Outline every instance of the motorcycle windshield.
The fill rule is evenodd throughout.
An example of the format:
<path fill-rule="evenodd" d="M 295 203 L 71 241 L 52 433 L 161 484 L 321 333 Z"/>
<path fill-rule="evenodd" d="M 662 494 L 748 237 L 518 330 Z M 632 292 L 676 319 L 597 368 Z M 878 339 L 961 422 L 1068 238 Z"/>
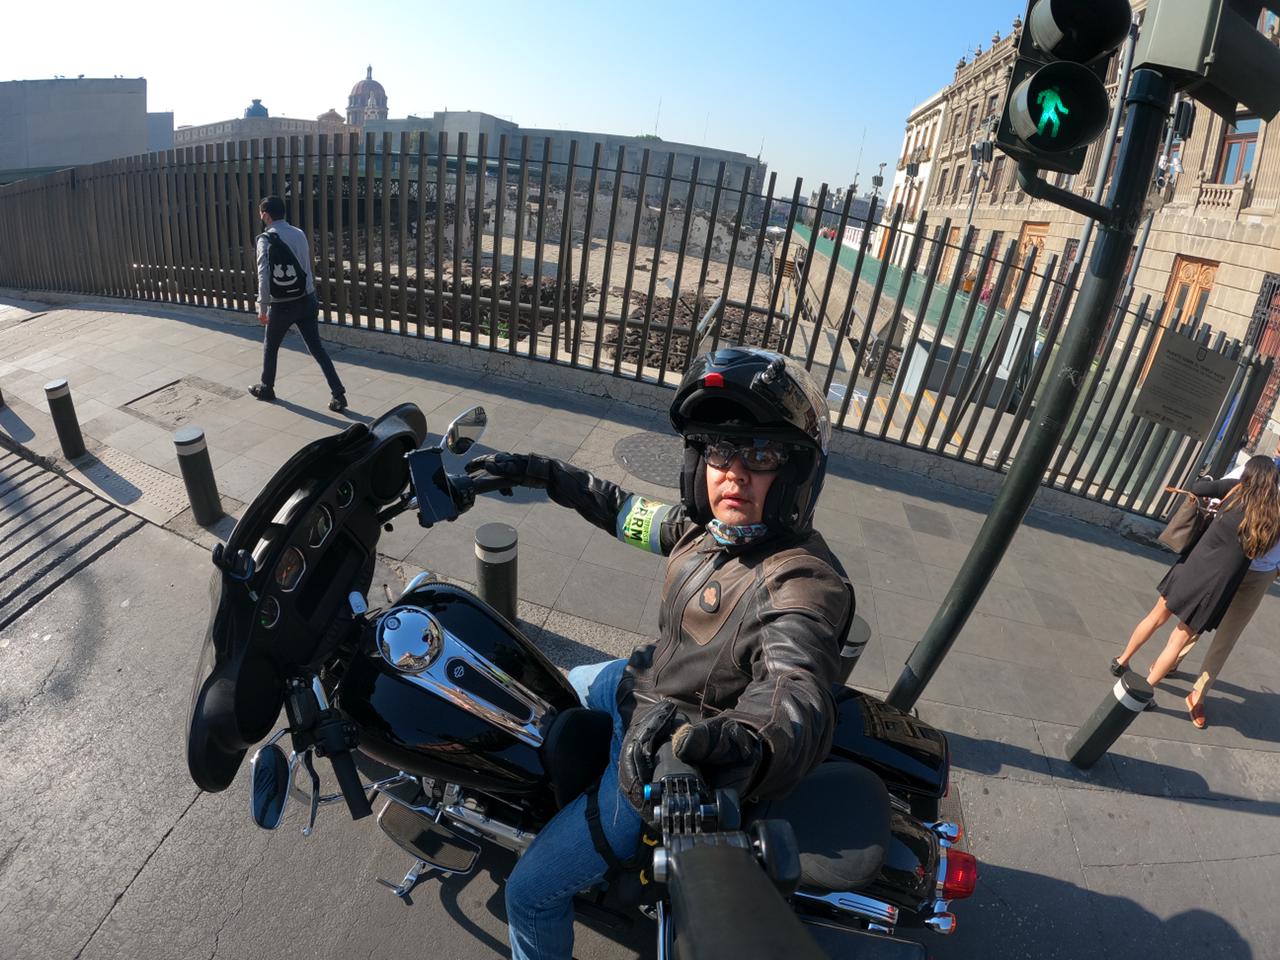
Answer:
<path fill-rule="evenodd" d="M 216 559 L 210 587 L 211 610 L 192 687 L 186 739 L 189 772 L 197 785 L 210 792 L 225 789 L 232 782 L 249 747 L 267 734 L 283 707 L 286 679 L 313 669 L 333 637 L 332 624 L 340 620 L 349 592 L 367 590 L 380 527 L 377 510 L 399 496 L 409 483 L 403 457 L 426 438 L 426 419 L 415 405 L 405 403 L 368 426 L 357 423 L 341 433 L 306 444 L 283 465 L 249 504 Z"/>

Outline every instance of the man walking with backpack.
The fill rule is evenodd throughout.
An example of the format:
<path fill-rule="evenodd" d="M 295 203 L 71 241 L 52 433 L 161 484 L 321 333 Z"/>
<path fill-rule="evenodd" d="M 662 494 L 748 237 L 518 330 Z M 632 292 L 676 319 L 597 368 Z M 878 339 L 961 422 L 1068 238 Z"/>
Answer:
<path fill-rule="evenodd" d="M 329 410 L 341 412 L 347 405 L 344 388 L 318 333 L 318 307 L 307 238 L 303 231 L 286 222 L 284 201 L 274 194 L 260 201 L 260 217 L 265 228 L 256 245 L 259 322 L 266 326 L 261 381 L 248 389 L 259 400 L 270 402 L 275 400 L 274 387 L 278 352 L 289 327 L 296 325 L 309 351 L 321 368 L 332 394 Z"/>

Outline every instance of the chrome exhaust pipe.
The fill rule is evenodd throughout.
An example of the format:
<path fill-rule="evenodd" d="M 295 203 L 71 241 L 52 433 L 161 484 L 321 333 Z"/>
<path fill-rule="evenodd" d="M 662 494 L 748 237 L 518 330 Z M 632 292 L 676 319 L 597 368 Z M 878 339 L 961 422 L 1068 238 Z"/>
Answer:
<path fill-rule="evenodd" d="M 957 924 L 955 915 L 951 913 L 944 913 L 929 917 L 924 920 L 924 924 L 935 932 L 941 935 L 950 935 L 955 932 Z"/>

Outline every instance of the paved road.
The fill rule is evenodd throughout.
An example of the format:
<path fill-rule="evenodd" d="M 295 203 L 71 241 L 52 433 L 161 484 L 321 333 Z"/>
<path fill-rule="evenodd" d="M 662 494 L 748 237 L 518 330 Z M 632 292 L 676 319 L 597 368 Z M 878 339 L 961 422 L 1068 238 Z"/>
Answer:
<path fill-rule="evenodd" d="M 200 796 L 190 784 L 180 750 L 192 664 L 207 611 L 207 553 L 175 534 L 102 512 L 87 497 L 0 460 L 0 509 L 30 506 L 40 492 L 65 498 L 70 514 L 49 514 L 49 538 L 21 546 L 23 520 L 1 520 L 0 597 L 33 582 L 0 607 L 0 957 L 259 957 L 264 950 L 343 958 L 368 945 L 380 956 L 500 956 L 503 921 L 486 874 L 456 890 L 423 892 L 409 911 L 372 883 L 376 874 L 399 879 L 407 864 L 367 828 L 329 819 L 316 839 L 261 834 L 246 819 L 243 781 L 225 795 Z M 1094 528 L 1032 511 L 921 706 L 922 715 L 948 732 L 955 785 L 983 871 L 977 897 L 961 907 L 959 935 L 930 945 L 936 958 L 1155 956 L 1175 952 L 1232 959 L 1280 957 L 1280 916 L 1273 907 L 1272 879 L 1280 868 L 1280 657 L 1273 630 L 1280 599 L 1268 597 L 1210 700 L 1210 728 L 1196 732 L 1180 702 L 1193 677 L 1175 674 L 1105 760 L 1086 775 L 1062 761 L 1065 740 L 1113 683 L 1105 664 L 1149 604 L 1169 557 Z M 328 393 L 311 360 L 292 345 L 281 360 L 287 400 L 266 406 L 241 395 L 259 355 L 255 333 L 194 310 L 141 305 L 0 313 L 0 434 L 53 457 L 58 443 L 43 407 L 43 384 L 54 374 L 71 377 L 90 449 L 135 485 L 110 484 L 80 466 L 87 485 L 207 547 L 225 530 L 202 531 L 155 490 L 153 470 L 177 486 L 170 431 L 137 414 L 140 395 L 180 379 L 201 408 L 224 495 L 247 499 L 298 445 L 350 422 L 323 412 Z M 817 521 L 857 585 L 859 609 L 873 635 L 852 679 L 861 687 L 885 691 L 934 614 L 991 504 L 988 496 L 838 455 L 833 458 Z M 489 502 L 443 531 L 400 525 L 379 546 L 413 573 L 422 566 L 459 576 L 474 568 L 472 525 L 501 518 L 521 531 L 521 612 L 538 644 L 561 666 L 620 654 L 655 629 L 657 559 L 626 548 L 542 501 Z M 545 389 L 513 366 L 509 378 L 340 347 L 334 351 L 357 415 L 373 415 L 403 397 L 421 403 L 437 427 L 472 402 L 484 403 L 493 421 L 487 445 L 554 453 L 662 500 L 674 491 L 636 480 L 616 458 L 620 441 L 666 431 L 660 416 L 628 404 Z M 628 953 L 592 939 L 579 955 L 613 957 Z M 68 581 L 61 574 L 110 543 Z"/>
<path fill-rule="evenodd" d="M 263 833 L 248 819 L 246 770 L 225 794 L 202 794 L 186 773 L 183 734 L 195 661 L 208 607 L 208 551 L 81 491 L 55 476 L 0 451 L 0 582 L 21 592 L 0 604 L 0 887 L 0 956 L 6 960 L 306 957 L 488 958 L 506 955 L 502 901 L 488 868 L 445 886 L 427 881 L 406 906 L 373 881 L 380 876 L 399 881 L 410 861 L 367 820 L 356 825 L 335 807 L 324 811 L 314 837 L 300 837 L 301 809 L 293 808 L 279 832 Z M 577 956 L 626 959 L 636 953 L 583 930 Z"/>

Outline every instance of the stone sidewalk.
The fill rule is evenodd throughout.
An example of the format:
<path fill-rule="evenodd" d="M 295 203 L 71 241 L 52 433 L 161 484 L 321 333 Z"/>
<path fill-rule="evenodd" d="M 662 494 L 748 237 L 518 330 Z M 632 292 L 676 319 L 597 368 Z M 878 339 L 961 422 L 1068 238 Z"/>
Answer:
<path fill-rule="evenodd" d="M 1032 511 L 952 653 L 927 691 L 920 714 L 948 732 L 971 848 L 983 863 L 978 897 L 959 906 L 959 935 L 929 942 L 934 957 L 1037 957 L 1156 956 L 1174 948 L 1209 957 L 1280 957 L 1280 919 L 1267 879 L 1280 874 L 1280 651 L 1275 643 L 1276 597 L 1267 597 L 1207 705 L 1210 728 L 1196 732 L 1181 705 L 1193 676 L 1177 673 L 1158 691 L 1158 708 L 1140 717 L 1111 754 L 1086 775 L 1062 760 L 1064 742 L 1113 684 L 1105 667 L 1150 605 L 1170 556 L 1082 523 Z M 545 365 L 512 364 L 514 379 L 336 345 L 330 347 L 352 404 L 346 415 L 329 414 L 323 377 L 296 337 L 281 354 L 277 404 L 261 404 L 243 391 L 257 379 L 261 329 L 206 312 L 135 303 L 51 305 L 0 299 L 0 437 L 50 459 L 76 481 L 207 548 L 229 531 L 230 519 L 209 531 L 196 527 L 186 508 L 170 436 L 187 421 L 205 429 L 220 489 L 233 517 L 286 458 L 303 443 L 406 401 L 417 402 L 436 431 L 469 405 L 483 403 L 491 419 L 483 449 L 534 450 L 567 459 L 643 494 L 673 499 L 670 432 L 661 413 L 638 404 L 548 388 L 538 383 Z M 621 654 L 656 631 L 660 560 L 619 544 L 528 490 L 511 499 L 489 498 L 454 524 L 428 531 L 402 521 L 381 542 L 386 562 L 410 575 L 423 567 L 463 581 L 474 578 L 473 531 L 481 523 L 502 519 L 520 530 L 521 616 L 539 643 L 561 666 Z M 990 504 L 990 497 L 911 474 L 835 456 L 816 521 L 858 587 L 858 611 L 872 635 L 852 682 L 872 691 L 887 691 L 944 596 Z M 63 462 L 44 401 L 44 382 L 68 378 L 91 457 L 74 464 Z M 648 480 L 629 472 L 617 455 L 641 449 L 654 460 L 626 460 Z M 1144 669 L 1161 645 L 1155 641 L 1138 659 Z"/>

